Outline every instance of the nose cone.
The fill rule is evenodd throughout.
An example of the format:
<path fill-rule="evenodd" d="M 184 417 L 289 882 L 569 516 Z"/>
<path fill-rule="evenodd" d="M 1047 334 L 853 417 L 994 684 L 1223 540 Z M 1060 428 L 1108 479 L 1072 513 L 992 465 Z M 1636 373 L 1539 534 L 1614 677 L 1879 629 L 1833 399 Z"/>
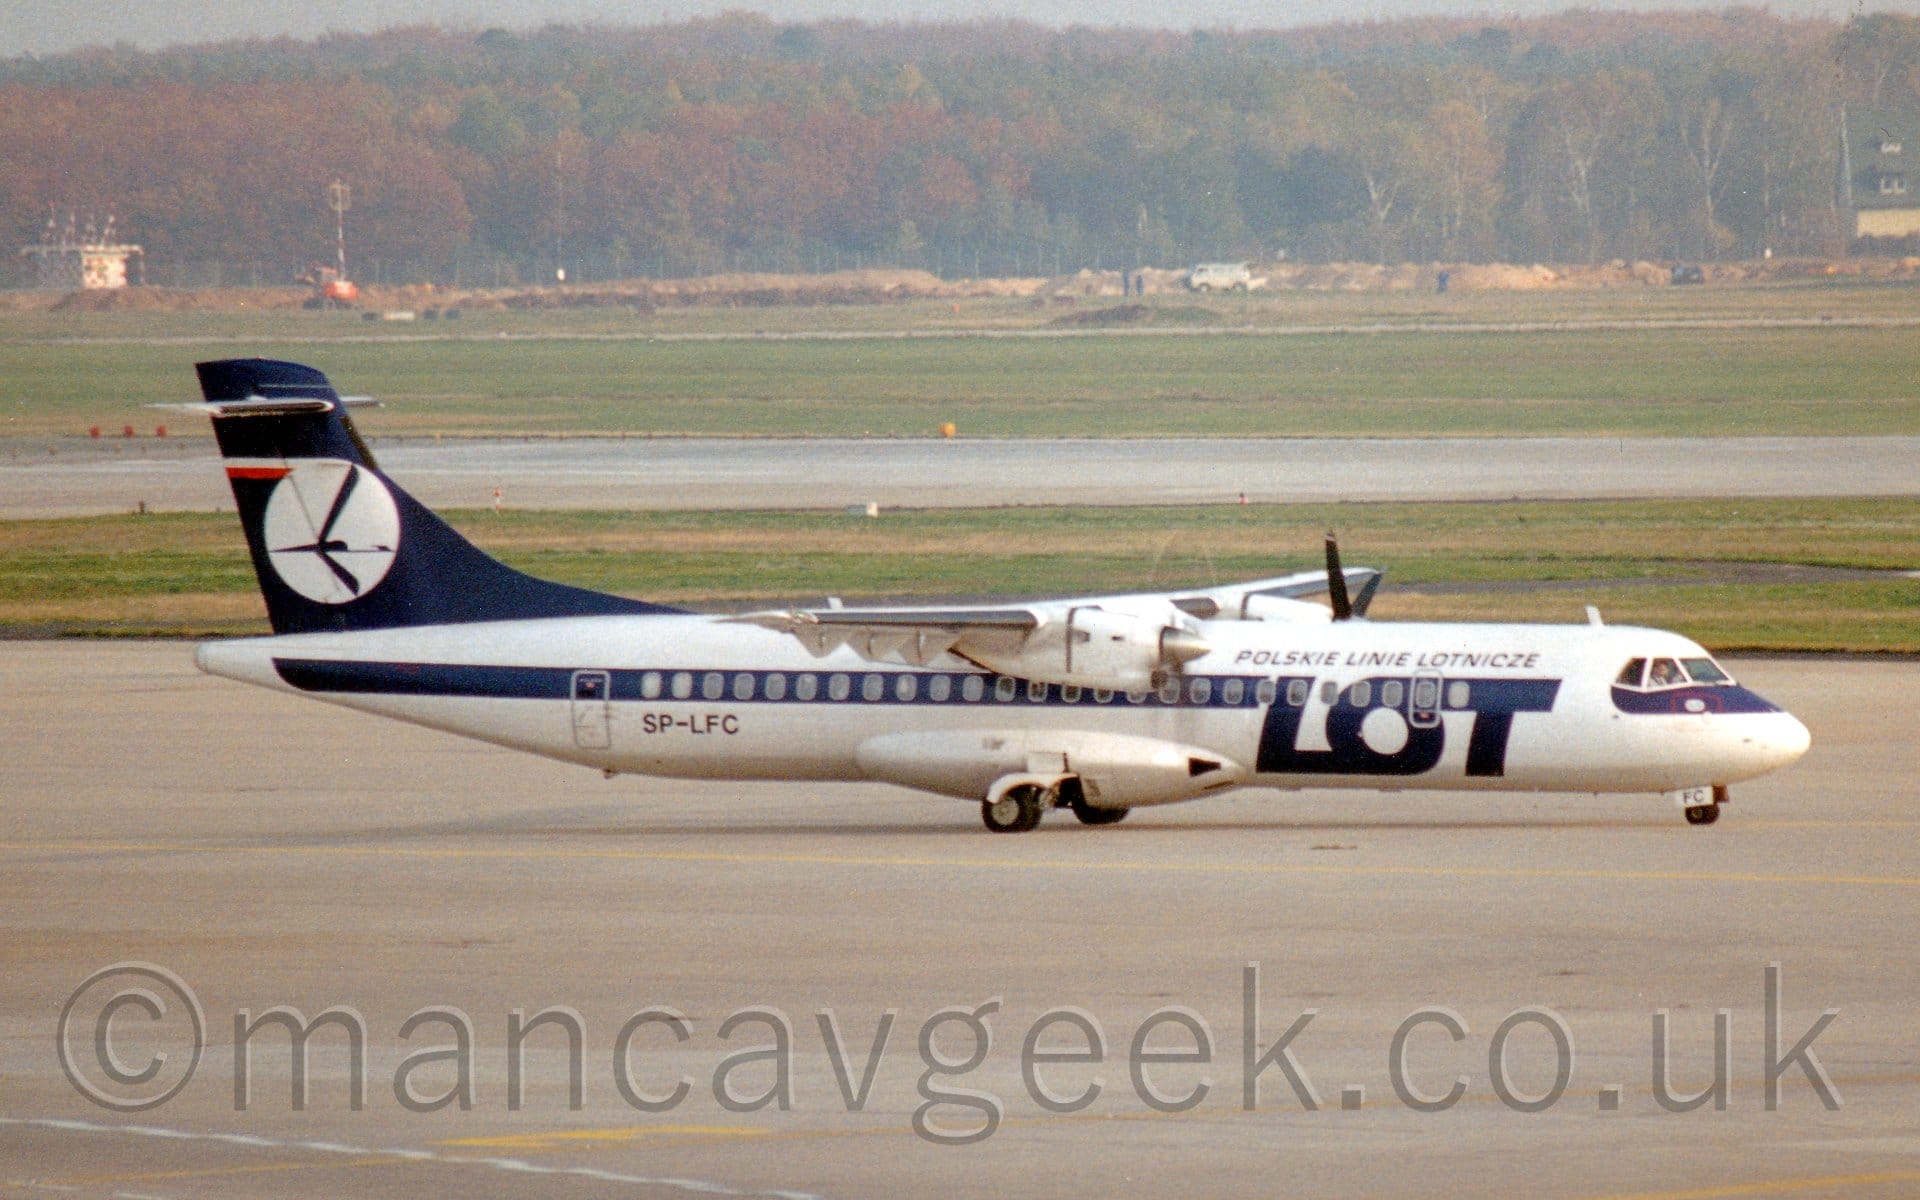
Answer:
<path fill-rule="evenodd" d="M 1777 711 L 1747 718 L 1749 725 L 1743 732 L 1743 740 L 1754 764 L 1756 774 L 1773 771 L 1790 765 L 1802 757 L 1810 747 L 1811 735 L 1806 726 L 1789 712 Z"/>
<path fill-rule="evenodd" d="M 1773 733 L 1770 747 L 1775 758 L 1777 767 L 1787 766 L 1801 758 L 1810 747 L 1811 741 L 1810 731 L 1800 720 L 1788 713 L 1779 713 L 1779 726 Z"/>

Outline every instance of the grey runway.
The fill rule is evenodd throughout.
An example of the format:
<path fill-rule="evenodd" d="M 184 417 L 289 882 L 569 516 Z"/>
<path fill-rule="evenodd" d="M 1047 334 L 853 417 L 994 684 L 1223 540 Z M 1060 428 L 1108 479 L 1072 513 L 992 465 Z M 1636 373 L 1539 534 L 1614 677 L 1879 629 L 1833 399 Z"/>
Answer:
<path fill-rule="evenodd" d="M 1879 661 L 1732 661 L 1736 673 L 1807 720 L 1815 746 L 1796 768 L 1741 787 L 1718 825 L 1692 829 L 1658 799 L 1246 793 L 1141 813 L 1107 830 L 1053 818 L 1029 836 L 984 833 L 975 806 L 866 785 L 836 788 L 616 779 L 195 674 L 186 643 L 17 643 L 0 649 L 0 1191 L 108 1197 L 966 1195 L 1594 1197 L 1911 1194 L 1920 1183 L 1920 1054 L 1915 1051 L 1920 855 L 1911 752 L 1920 666 Z M 145 1111 L 117 1112 L 83 1099 L 55 1054 L 63 1007 L 92 973 L 127 962 L 154 967 L 110 1020 L 124 1077 L 167 1050 L 169 1073 L 193 1061 L 184 985 L 204 1021 L 204 1054 L 176 1096 Z M 1104 1062 L 1041 1064 L 1035 1076 L 1055 1099 L 1102 1088 L 1081 1112 L 1049 1112 L 1023 1078 L 1022 1043 L 1047 1011 L 1072 1007 L 1103 1035 Z M 339 1016 L 312 1036 L 309 1104 L 293 1108 L 288 1032 L 274 1025 L 249 1038 L 245 1105 L 236 1106 L 235 1026 L 280 1005 Z M 1714 1077 L 1714 1013 L 1731 1012 L 1727 1104 L 1669 1113 L 1654 1098 L 1651 1027 L 1660 1010 L 1672 1019 L 1672 1091 L 1692 1094 Z M 920 1034 L 947 1008 L 981 1013 L 993 1036 L 977 1069 L 941 1074 L 923 1056 Z M 1836 1010 L 1807 1049 L 1834 1087 L 1837 1111 L 1791 1057 L 1767 1108 L 1767 964 L 1781 966 L 1780 1055 Z M 581 1104 L 569 1105 L 570 1041 L 557 1025 L 527 1035 L 522 1104 L 508 1100 L 509 1022 L 568 1009 L 582 1032 Z M 450 1061 L 407 1067 L 408 1055 L 454 1046 L 450 1013 L 472 1025 L 472 1104 L 416 1113 L 400 1101 L 453 1093 Z M 779 1024 L 791 1029 L 791 1104 L 730 1109 L 776 1088 L 778 1057 L 727 1067 L 730 1055 L 773 1047 Z M 105 1088 L 91 1044 L 101 1010 L 99 986 L 76 999 L 69 1042 L 81 1077 Z M 1257 1105 L 1245 1107 L 1247 1024 L 1257 1061 L 1310 1012 L 1288 1046 L 1312 1109 L 1276 1064 L 1255 1072 Z M 363 1108 L 352 1106 L 346 1028 L 367 1030 Z M 928 1036 L 936 1058 L 963 1062 L 974 1043 L 952 1019 Z M 939 1146 L 914 1131 L 979 1129 L 989 1099 L 1000 1123 L 974 1145 Z M 1138 1029 L 1153 1028 L 1149 1047 L 1212 1060 L 1129 1065 Z M 1556 1090 L 1555 1020 L 1568 1037 L 1566 1089 L 1539 1113 L 1519 1108 Z M 1399 1097 L 1443 1097 L 1461 1076 L 1459 1103 L 1428 1113 Z M 1506 1034 L 1502 1099 L 1490 1055 L 1504 1021 L 1524 1013 Z M 1086 1049 L 1074 1026 L 1054 1024 L 1044 1046 Z M 1405 1070 L 1388 1067 L 1402 1028 Z M 1458 1042 L 1431 1013 L 1458 1017 Z"/>
<path fill-rule="evenodd" d="M 872 501 L 886 507 L 1083 504 L 1165 504 L 1275 502 L 1913 495 L 1920 492 L 1918 437 L 1705 438 L 956 440 L 620 439 L 376 441 L 382 467 L 430 507 L 485 507 L 499 489 L 504 505 L 521 508 L 694 509 L 830 508 Z M 0 457 L 0 518 L 153 510 L 211 510 L 232 503 L 210 442 L 133 445 L 76 443 Z"/>

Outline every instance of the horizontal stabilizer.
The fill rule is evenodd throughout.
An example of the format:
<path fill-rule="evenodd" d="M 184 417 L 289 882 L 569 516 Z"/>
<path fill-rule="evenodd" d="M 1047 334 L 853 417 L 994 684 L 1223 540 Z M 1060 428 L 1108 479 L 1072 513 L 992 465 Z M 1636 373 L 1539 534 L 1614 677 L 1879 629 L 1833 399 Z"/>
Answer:
<path fill-rule="evenodd" d="M 196 402 L 160 402 L 143 405 L 147 409 L 170 411 L 215 417 L 280 416 L 295 414 L 328 412 L 334 408 L 334 403 L 323 399 L 272 398 L 260 396 L 252 396 L 239 400 Z M 346 408 L 378 407 L 381 402 L 370 396 L 347 396 L 338 398 L 338 404 Z"/>

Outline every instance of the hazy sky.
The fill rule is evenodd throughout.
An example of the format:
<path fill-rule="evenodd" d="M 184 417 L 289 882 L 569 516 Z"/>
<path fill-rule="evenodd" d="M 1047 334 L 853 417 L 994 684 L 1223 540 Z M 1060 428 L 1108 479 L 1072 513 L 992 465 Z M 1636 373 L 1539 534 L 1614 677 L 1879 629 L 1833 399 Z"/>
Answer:
<path fill-rule="evenodd" d="M 962 20 L 983 17 L 1018 17 L 1046 24 L 1134 25 L 1175 28 L 1214 27 L 1263 28 L 1371 17 L 1381 18 L 1446 13 L 1473 15 L 1531 15 L 1568 8 L 1655 9 L 1722 6 L 1693 0 L 1278 0 L 857 0 L 495 0 L 288 0 L 275 4 L 246 0 L 0 0 L 0 56 L 54 52 L 79 46 L 124 41 L 149 49 L 169 44 L 280 34 L 310 37 L 330 31 L 368 31 L 404 24 L 434 23 L 459 27 L 533 27 L 550 21 L 648 24 L 737 10 L 761 11 L 781 20 L 804 21 L 830 17 L 909 21 Z M 1862 9 L 1920 11 L 1918 0 L 1774 0 L 1766 6 L 1784 14 L 1817 14 L 1839 19 Z"/>

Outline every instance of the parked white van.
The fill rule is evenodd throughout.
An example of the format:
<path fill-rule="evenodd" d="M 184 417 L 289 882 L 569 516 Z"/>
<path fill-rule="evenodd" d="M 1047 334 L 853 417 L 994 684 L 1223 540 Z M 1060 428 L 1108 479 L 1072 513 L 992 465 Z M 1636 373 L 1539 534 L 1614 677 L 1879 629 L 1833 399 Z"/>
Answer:
<path fill-rule="evenodd" d="M 1248 291 L 1264 287 L 1268 281 L 1265 277 L 1253 276 L 1249 262 L 1232 263 L 1202 263 L 1193 267 L 1187 278 L 1187 285 L 1190 290 L 1201 292 L 1224 291 Z"/>

